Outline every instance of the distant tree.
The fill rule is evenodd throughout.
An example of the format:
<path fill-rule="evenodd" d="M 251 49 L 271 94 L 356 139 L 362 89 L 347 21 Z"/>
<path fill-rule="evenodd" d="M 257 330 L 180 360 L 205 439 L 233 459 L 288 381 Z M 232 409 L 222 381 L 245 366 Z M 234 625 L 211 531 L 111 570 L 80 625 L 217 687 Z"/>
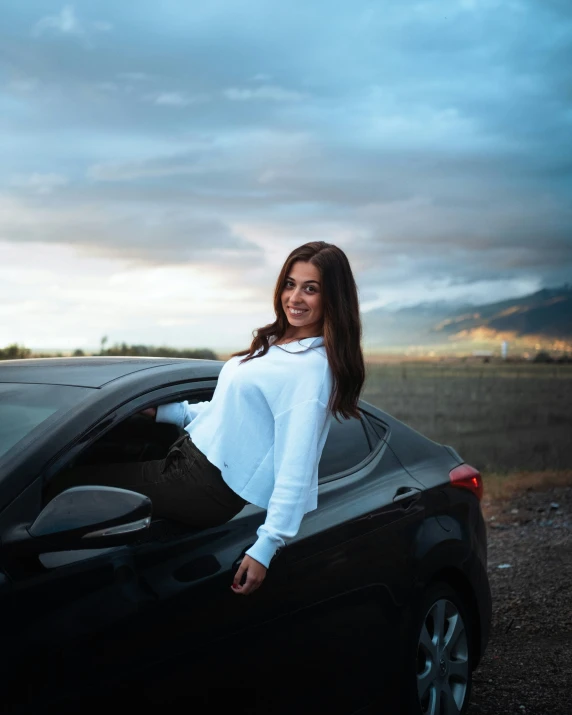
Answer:
<path fill-rule="evenodd" d="M 549 363 L 553 362 L 553 359 L 550 354 L 546 351 L 539 351 L 533 359 L 533 362 L 538 363 Z"/>
<path fill-rule="evenodd" d="M 3 349 L 0 349 L 0 360 L 24 359 L 31 357 L 31 350 L 20 345 L 16 343 L 10 345 Z"/>
<path fill-rule="evenodd" d="M 191 349 L 178 349 L 165 346 L 129 345 L 124 342 L 122 343 L 117 343 L 107 349 L 105 354 L 112 356 L 134 356 L 157 357 L 187 358 L 217 360 L 218 356 L 215 352 L 207 348 Z"/>
<path fill-rule="evenodd" d="M 138 356 L 184 358 L 217 360 L 218 356 L 215 352 L 207 348 L 189 349 L 178 349 L 165 346 L 129 345 L 125 342 L 117 343 L 105 350 L 107 338 L 105 335 L 101 340 L 101 347 L 100 354 L 115 356 Z M 34 357 L 62 357 L 64 353 L 34 353 L 29 349 L 15 343 L 0 350 L 0 360 L 19 359 Z M 85 356 L 84 350 L 76 349 L 71 355 L 75 357 Z"/>

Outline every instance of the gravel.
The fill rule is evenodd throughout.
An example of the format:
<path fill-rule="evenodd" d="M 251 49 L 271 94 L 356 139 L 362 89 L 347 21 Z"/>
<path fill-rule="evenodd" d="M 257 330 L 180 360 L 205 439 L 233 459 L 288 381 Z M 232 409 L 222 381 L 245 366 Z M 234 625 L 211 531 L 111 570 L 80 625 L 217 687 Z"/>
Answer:
<path fill-rule="evenodd" d="M 527 490 L 513 495 L 510 499 L 491 503 L 484 500 L 483 509 L 488 529 L 488 568 L 493 600 L 493 618 L 491 635 L 487 649 L 479 667 L 474 674 L 474 684 L 468 715 L 572 715 L 572 487 L 555 487 L 546 491 Z"/>

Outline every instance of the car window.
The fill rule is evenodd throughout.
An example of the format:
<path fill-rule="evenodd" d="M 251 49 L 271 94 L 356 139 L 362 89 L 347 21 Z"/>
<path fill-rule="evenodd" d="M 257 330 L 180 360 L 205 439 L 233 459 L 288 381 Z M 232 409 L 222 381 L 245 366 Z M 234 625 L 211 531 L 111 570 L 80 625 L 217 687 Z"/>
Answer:
<path fill-rule="evenodd" d="M 361 420 L 356 418 L 342 419 L 341 423 L 332 418 L 331 424 L 320 462 L 318 476 L 319 480 L 323 479 L 334 474 L 348 470 L 355 466 L 367 457 L 371 450 L 368 438 Z"/>
<path fill-rule="evenodd" d="M 89 388 L 54 385 L 26 384 L 12 383 L 0 383 L 0 458 L 4 455 L 13 447 L 47 420 L 58 413 L 64 411 L 92 392 Z"/>

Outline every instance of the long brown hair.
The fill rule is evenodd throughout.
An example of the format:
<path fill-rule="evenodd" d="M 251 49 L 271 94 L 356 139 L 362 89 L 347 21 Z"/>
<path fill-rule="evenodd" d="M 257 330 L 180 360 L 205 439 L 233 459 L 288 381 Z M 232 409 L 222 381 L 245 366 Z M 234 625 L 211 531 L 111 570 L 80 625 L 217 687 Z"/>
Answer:
<path fill-rule="evenodd" d="M 358 401 L 365 377 L 365 370 L 361 342 L 362 331 L 356 283 L 348 260 L 344 252 L 337 246 L 321 241 L 307 243 L 292 251 L 286 260 L 277 279 L 274 294 L 275 321 L 254 331 L 250 349 L 233 354 L 237 356 L 246 356 L 242 362 L 267 355 L 270 346 L 269 338 L 274 336 L 277 341 L 283 338 L 290 324 L 283 310 L 281 296 L 293 264 L 299 261 L 312 263 L 320 271 L 323 306 L 323 324 L 322 331 L 327 357 L 333 376 L 333 388 L 328 407 L 334 415 L 346 418 L 359 416 Z"/>

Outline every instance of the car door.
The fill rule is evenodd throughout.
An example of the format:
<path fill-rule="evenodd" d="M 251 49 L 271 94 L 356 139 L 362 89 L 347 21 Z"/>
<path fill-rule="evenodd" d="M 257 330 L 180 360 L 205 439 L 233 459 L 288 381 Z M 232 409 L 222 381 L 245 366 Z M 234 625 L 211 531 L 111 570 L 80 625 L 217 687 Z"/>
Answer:
<path fill-rule="evenodd" d="M 235 594 L 230 587 L 239 561 L 255 539 L 258 526 L 264 521 L 266 511 L 250 505 L 229 522 L 210 529 L 198 530 L 163 519 L 153 521 L 149 530 L 139 542 L 126 548 L 131 569 L 129 577 L 135 607 L 126 618 L 95 634 L 89 641 L 89 659 L 98 678 L 105 671 L 110 685 L 115 672 L 121 680 L 131 677 L 139 680 L 142 674 L 150 672 L 155 683 L 163 672 L 171 678 L 179 663 L 185 672 L 181 682 L 188 688 L 190 671 L 195 686 L 206 687 L 213 677 L 215 685 L 228 665 L 229 676 L 240 682 L 240 671 L 233 666 L 234 655 L 220 644 L 238 634 L 249 632 L 242 649 L 242 660 L 246 662 L 249 651 L 258 652 L 257 637 L 259 625 L 273 620 L 285 610 L 283 603 L 274 596 L 271 577 L 268 587 L 247 598 Z M 183 400 L 197 402 L 210 399 L 215 383 L 197 388 L 196 384 L 167 386 L 140 396 L 120 408 L 112 421 L 121 421 L 150 405 Z M 78 644 L 76 652 L 80 660 L 82 644 Z M 71 552 L 59 558 L 76 558 Z"/>
<path fill-rule="evenodd" d="M 422 517 L 421 485 L 405 471 L 378 429 L 374 430 L 367 416 L 333 423 L 321 460 L 318 509 L 306 515 L 299 533 L 272 568 L 276 571 L 277 589 L 290 606 L 290 619 L 280 635 L 274 634 L 275 641 L 279 642 L 285 667 L 294 667 L 298 683 L 315 701 L 316 707 L 326 707 L 325 700 L 339 710 L 361 707 L 380 697 L 383 705 L 393 705 L 390 684 L 395 678 L 397 644 L 399 639 L 399 598 L 404 596 L 408 565 L 408 542 Z M 323 687 L 324 678 L 329 684 L 326 692 Z"/>
<path fill-rule="evenodd" d="M 30 696 L 81 689 L 88 682 L 97 682 L 100 689 L 131 671 L 148 667 L 157 659 L 164 660 L 167 648 L 187 650 L 201 655 L 200 645 L 265 617 L 264 602 L 252 614 L 247 601 L 231 592 L 230 587 L 238 559 L 252 541 L 252 535 L 265 516 L 255 510 L 229 526 L 199 532 L 173 523 L 155 522 L 139 543 L 100 550 L 91 549 L 43 554 L 29 558 L 14 557 L 5 547 L 0 550 L 0 617 L 3 637 L 2 656 L 6 664 L 25 663 L 30 674 Z M 53 466 L 53 472 L 99 440 L 108 427 L 152 404 L 186 398 L 197 401 L 209 399 L 214 389 L 213 383 L 178 384 L 147 392 L 124 404 L 99 424 Z M 43 486 L 41 475 L 0 514 L 0 530 L 3 535 L 19 524 L 31 524 L 41 511 Z"/>
<path fill-rule="evenodd" d="M 0 530 L 3 540 L 0 557 L 0 628 L 2 639 L 3 707 L 12 702 L 22 703 L 56 695 L 66 689 L 73 689 L 74 681 L 72 673 L 60 658 L 66 644 L 91 637 L 92 633 L 108 629 L 136 611 L 138 601 L 129 578 L 133 572 L 131 555 L 127 547 L 73 552 L 73 558 L 51 553 L 29 556 L 15 555 L 3 539 L 20 524 L 32 524 L 40 512 L 42 482 L 39 477 L 0 514 Z M 21 687 L 23 673 L 26 677 L 26 688 Z"/>

